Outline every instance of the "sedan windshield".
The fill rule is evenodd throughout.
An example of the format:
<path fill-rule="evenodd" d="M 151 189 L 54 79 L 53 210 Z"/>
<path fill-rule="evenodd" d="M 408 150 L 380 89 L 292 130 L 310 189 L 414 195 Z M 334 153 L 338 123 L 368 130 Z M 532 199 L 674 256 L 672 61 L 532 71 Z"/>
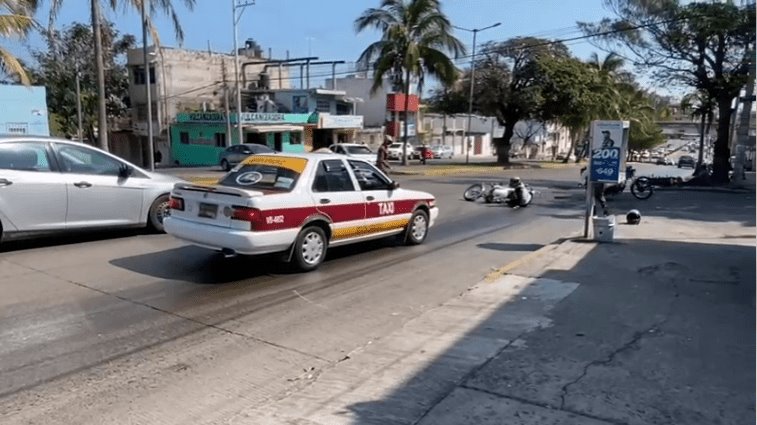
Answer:
<path fill-rule="evenodd" d="M 374 153 L 367 147 L 365 146 L 348 146 L 346 147 L 345 147 L 348 154 L 364 154 L 369 155 Z"/>

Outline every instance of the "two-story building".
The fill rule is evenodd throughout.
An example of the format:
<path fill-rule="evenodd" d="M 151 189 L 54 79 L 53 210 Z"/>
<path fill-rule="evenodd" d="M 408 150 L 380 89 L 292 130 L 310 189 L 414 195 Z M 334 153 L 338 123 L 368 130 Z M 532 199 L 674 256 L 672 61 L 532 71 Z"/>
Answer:
<path fill-rule="evenodd" d="M 153 129 L 156 150 L 160 151 L 163 164 L 174 163 L 169 137 L 174 120 L 182 113 L 203 112 L 236 113 L 236 86 L 234 54 L 151 46 L 148 49 L 148 69 L 145 73 L 145 63 L 142 48 L 127 51 L 127 66 L 129 70 L 129 91 L 132 107 L 132 131 L 143 146 L 147 146 L 147 121 L 146 84 L 150 85 Z M 266 70 L 273 88 L 288 88 L 290 83 L 288 69 L 280 67 L 266 68 L 266 64 L 272 61 L 261 57 L 261 50 L 245 47 L 240 50 L 239 82 L 241 86 L 248 81 L 258 80 L 262 71 Z"/>

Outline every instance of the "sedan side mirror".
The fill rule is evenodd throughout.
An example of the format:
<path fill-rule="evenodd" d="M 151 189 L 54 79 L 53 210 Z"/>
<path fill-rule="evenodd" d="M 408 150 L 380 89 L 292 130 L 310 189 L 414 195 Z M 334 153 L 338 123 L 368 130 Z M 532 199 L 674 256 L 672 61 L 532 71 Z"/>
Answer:
<path fill-rule="evenodd" d="M 390 185 L 390 189 L 393 190 L 395 190 L 399 188 L 400 186 L 399 182 L 395 181 L 393 181 Z"/>
<path fill-rule="evenodd" d="M 127 178 L 131 176 L 133 172 L 133 168 L 125 164 L 122 164 L 119 168 L 119 172 L 118 174 L 119 178 Z"/>

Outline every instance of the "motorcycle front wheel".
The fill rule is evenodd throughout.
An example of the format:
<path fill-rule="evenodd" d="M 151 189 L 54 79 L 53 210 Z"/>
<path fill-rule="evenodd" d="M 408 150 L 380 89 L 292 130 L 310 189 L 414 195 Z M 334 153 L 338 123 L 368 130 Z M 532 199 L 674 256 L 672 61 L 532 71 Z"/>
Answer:
<path fill-rule="evenodd" d="M 481 197 L 483 190 L 483 186 L 480 184 L 473 184 L 467 188 L 464 192 L 463 196 L 466 201 L 474 201 Z"/>
<path fill-rule="evenodd" d="M 633 182 L 631 186 L 631 192 L 636 199 L 644 200 L 648 199 L 654 194 L 654 189 L 651 183 L 648 179 L 644 177 L 640 177 Z"/>

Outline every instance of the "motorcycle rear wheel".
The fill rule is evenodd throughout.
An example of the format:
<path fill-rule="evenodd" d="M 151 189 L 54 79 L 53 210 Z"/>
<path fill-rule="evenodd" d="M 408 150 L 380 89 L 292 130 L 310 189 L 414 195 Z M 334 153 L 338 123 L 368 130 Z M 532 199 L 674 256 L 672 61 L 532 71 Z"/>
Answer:
<path fill-rule="evenodd" d="M 632 195 L 638 199 L 643 200 L 649 199 L 654 193 L 654 188 L 650 181 L 645 177 L 641 177 L 633 181 L 631 187 L 631 191 Z"/>
<path fill-rule="evenodd" d="M 480 184 L 473 184 L 467 188 L 464 192 L 463 197 L 466 201 L 474 201 L 481 197 L 483 192 L 483 186 Z"/>

